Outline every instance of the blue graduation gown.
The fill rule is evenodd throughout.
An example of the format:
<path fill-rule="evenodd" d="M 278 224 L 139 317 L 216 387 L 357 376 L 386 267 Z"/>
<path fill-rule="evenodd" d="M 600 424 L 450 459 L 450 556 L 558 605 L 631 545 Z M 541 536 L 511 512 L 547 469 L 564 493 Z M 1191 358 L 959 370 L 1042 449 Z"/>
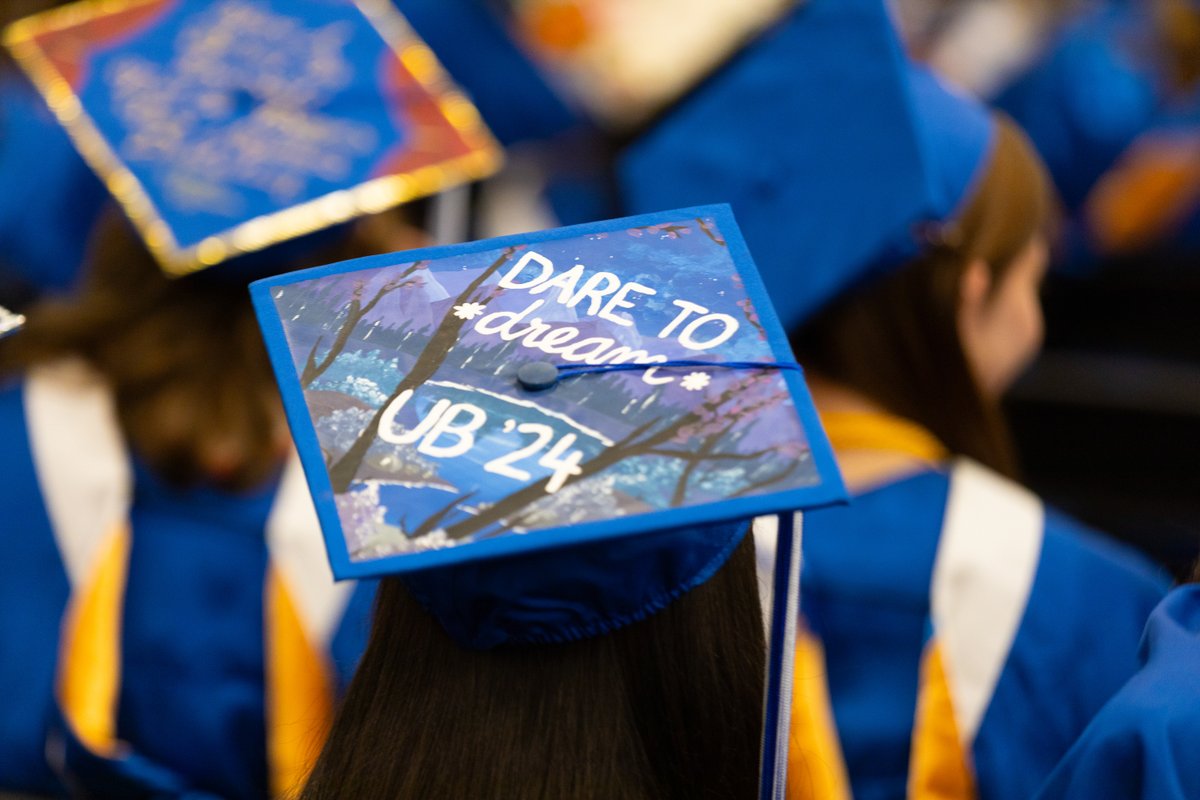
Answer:
<path fill-rule="evenodd" d="M 125 453 L 106 390 L 78 364 L 39 369 L 27 381 L 0 390 L 0 438 L 5 479 L 0 486 L 0 684 L 5 690 L 5 712 L 0 715 L 0 790 L 86 793 L 94 796 L 263 798 L 293 786 L 316 734 L 299 728 L 328 721 L 304 716 L 309 707 L 331 709 L 332 696 L 347 683 L 368 632 L 372 585 L 333 585 L 302 477 L 293 463 L 270 485 L 240 495 L 209 489 L 179 490 L 164 484 Z"/>
<path fill-rule="evenodd" d="M 1138 673 L 1106 704 L 1046 782 L 1038 796 L 1042 800 L 1105 800 L 1182 800 L 1200 797 L 1200 585 L 1190 585 L 1174 590 L 1154 611 L 1147 625 L 1141 651 L 1142 666 Z"/>
<path fill-rule="evenodd" d="M 1136 554 L 1043 507 L 1035 497 L 976 464 L 960 463 L 948 469 L 928 469 L 855 497 L 850 505 L 806 514 L 803 538 L 802 608 L 809 630 L 823 650 L 828 699 L 851 791 L 855 798 L 950 797 L 1029 798 L 1092 717 L 1136 669 L 1136 645 L 1148 614 L 1167 589 L 1167 581 Z M 992 508 L 979 513 L 956 487 L 967 478 L 980 485 Z M 1009 530 L 1007 505 L 1014 505 L 1016 524 Z"/>

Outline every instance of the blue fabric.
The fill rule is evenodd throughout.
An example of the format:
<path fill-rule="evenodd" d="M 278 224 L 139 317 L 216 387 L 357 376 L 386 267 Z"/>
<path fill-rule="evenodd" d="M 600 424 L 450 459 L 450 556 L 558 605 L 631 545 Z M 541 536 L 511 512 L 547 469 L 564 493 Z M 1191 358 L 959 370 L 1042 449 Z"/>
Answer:
<path fill-rule="evenodd" d="M 1173 86 L 1153 14 L 1153 4 L 1108 1 L 1071 23 L 1045 53 L 996 97 L 996 105 L 1011 114 L 1027 131 L 1046 164 L 1068 212 L 1059 259 L 1064 268 L 1088 275 L 1109 256 L 1098 245 L 1104 232 L 1093 227 L 1105 223 L 1084 213 L 1093 191 L 1128 152 L 1146 153 L 1163 144 L 1177 150 L 1181 135 L 1191 148 L 1200 134 L 1200 86 L 1185 92 Z M 1154 252 L 1154 257 L 1189 258 L 1200 252 L 1200 206 L 1194 198 L 1183 197 L 1180 203 L 1166 203 L 1154 241 L 1138 242 L 1136 247 Z"/>
<path fill-rule="evenodd" d="M 855 798 L 903 798 L 906 791 L 921 658 L 930 636 L 930 585 L 949 487 L 948 476 L 939 472 L 927 472 L 857 496 L 849 507 L 810 512 L 805 519 L 802 613 L 825 647 L 831 703 Z M 1090 719 L 1134 670 L 1138 637 L 1146 616 L 1166 591 L 1167 582 L 1136 553 L 1092 534 L 1054 512 L 1048 512 L 1042 552 L 1027 608 L 971 752 L 981 799 L 1029 797 Z"/>
<path fill-rule="evenodd" d="M 402 576 L 408 588 L 458 644 L 469 649 L 488 649 L 508 644 L 564 642 L 603 634 L 648 617 L 712 576 L 724 564 L 750 527 L 746 522 L 636 536 L 427 570 Z"/>
<path fill-rule="evenodd" d="M 1165 577 L 1136 554 L 1057 513 L 1048 512 L 1042 552 L 1026 612 L 977 737 L 973 753 L 981 800 L 1030 797 L 1101 707 L 1138 668 L 1137 648 L 1147 618 L 1169 587 Z"/>
<path fill-rule="evenodd" d="M 1142 668 L 1101 710 L 1037 795 L 1040 800 L 1187 800 L 1200 796 L 1200 600 L 1200 585 L 1190 585 L 1175 590 L 1155 609 L 1147 625 L 1141 652 Z"/>
<path fill-rule="evenodd" d="M 946 221 L 961 204 L 990 148 L 992 125 L 976 103 L 952 94 L 906 61 L 882 0 L 814 0 L 803 4 L 682 101 L 618 159 L 621 198 L 629 212 L 713 202 L 731 203 L 780 317 L 787 328 L 797 326 L 836 295 L 916 254 L 919 244 L 912 231 L 921 223 Z"/>
<path fill-rule="evenodd" d="M 932 187 L 937 218 L 944 219 L 956 216 L 970 196 L 977 182 L 981 177 L 994 144 L 995 125 L 987 109 L 945 84 L 927 68 L 913 65 L 908 76 L 917 132 L 922 145 Z"/>
<path fill-rule="evenodd" d="M 130 562 L 122 620 L 122 659 L 117 734 L 133 748 L 112 760 L 90 752 L 72 736 L 54 702 L 61 621 L 70 590 L 37 481 L 27 433 L 20 384 L 0 390 L 0 435 L 4 480 L 0 482 L 0 540 L 6 556 L 0 560 L 0 689 L 6 693 L 0 720 L 0 790 L 58 793 L 65 791 L 46 761 L 47 747 L 62 759 L 71 792 L 98 797 L 159 798 L 262 798 L 268 795 L 265 745 L 263 596 L 267 554 L 263 530 L 276 490 L 275 482 L 243 496 L 203 489 L 177 492 L 143 469 L 137 468 Z M 331 650 L 341 686 L 345 686 L 365 642 L 374 585 L 358 584 L 337 630 Z"/>
<path fill-rule="evenodd" d="M 64 782 L 73 795 L 102 798 L 121 798 L 127 800 L 216 800 L 221 796 L 195 790 L 179 774 L 154 762 L 135 752 L 123 754 L 121 758 L 112 760 L 96 755 L 75 737 L 63 716 L 56 711 L 49 736 L 50 747 L 61 761 Z"/>
<path fill-rule="evenodd" d="M 366 646 L 370 631 L 377 580 L 363 580 L 356 583 L 343 615 L 343 619 L 336 631 L 330 645 L 330 652 L 334 668 L 334 674 L 339 694 L 343 693 L 347 688 Z"/>
<path fill-rule="evenodd" d="M 554 92 L 535 66 L 521 51 L 483 0 L 396 0 L 396 4 L 417 32 L 433 50 L 452 77 L 468 94 L 499 141 L 506 146 L 524 140 L 546 139 L 581 124 L 581 118 Z"/>
<path fill-rule="evenodd" d="M 948 488 L 944 474 L 928 472 L 855 498 L 849 507 L 823 509 L 805 514 L 803 543 L 802 612 L 811 630 L 821 641 L 825 650 L 831 705 L 855 799 L 905 798 L 922 652 L 929 636 L 929 587 Z"/>
<path fill-rule="evenodd" d="M 78 155 L 67 135 L 32 88 L 21 76 L 0 72 L 0 186 L 6 189 L 0 193 L 0 268 L 42 289 L 66 289 L 73 283 L 83 258 L 89 232 L 108 196 L 104 186 Z"/>
<path fill-rule="evenodd" d="M 0 464 L 0 548 L 4 554 L 0 561 L 0 691 L 3 695 L 3 711 L 0 715 L 0 790 L 52 793 L 58 785 L 44 758 L 45 738 L 52 712 L 55 673 L 59 641 L 59 623 L 69 595 L 68 580 L 59 556 L 50 522 L 44 509 L 26 433 L 22 395 L 19 384 L 0 389 L 0 442 L 4 442 Z"/>
<path fill-rule="evenodd" d="M 1045 162 L 1068 211 L 1076 212 L 1095 184 L 1141 131 L 1152 122 L 1159 100 L 1154 64 L 1146 59 L 1150 44 L 1149 19 L 1139 4 L 1109 3 L 1076 21 L 1064 31 L 1043 57 L 996 96 L 995 105 L 1010 114 L 1026 131 Z"/>
<path fill-rule="evenodd" d="M 268 556 L 263 533 L 277 487 L 274 483 L 243 497 L 206 489 L 174 491 L 144 469 L 137 469 L 132 524 L 133 535 L 122 634 L 122 690 L 118 712 L 117 737 L 135 743 L 140 754 L 154 761 L 171 765 L 196 787 L 229 798 L 265 797 L 268 784 L 265 744 L 263 585 Z M 187 720 L 187 736 L 178 736 L 180 720 Z"/>

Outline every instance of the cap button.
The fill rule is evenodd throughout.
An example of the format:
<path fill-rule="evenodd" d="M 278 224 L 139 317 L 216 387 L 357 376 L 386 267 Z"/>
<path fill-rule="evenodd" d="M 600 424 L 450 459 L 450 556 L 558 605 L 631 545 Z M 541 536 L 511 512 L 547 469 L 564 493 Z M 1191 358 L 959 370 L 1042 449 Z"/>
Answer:
<path fill-rule="evenodd" d="M 557 366 L 553 363 L 542 361 L 525 363 L 517 370 L 517 379 L 520 385 L 525 389 L 532 392 L 541 391 L 551 388 L 557 383 L 559 375 Z"/>

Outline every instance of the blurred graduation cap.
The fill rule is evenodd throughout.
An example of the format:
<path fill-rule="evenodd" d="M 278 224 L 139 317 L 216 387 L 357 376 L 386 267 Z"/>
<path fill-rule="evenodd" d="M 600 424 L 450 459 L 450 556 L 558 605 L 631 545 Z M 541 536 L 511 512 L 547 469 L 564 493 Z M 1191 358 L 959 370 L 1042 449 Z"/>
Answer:
<path fill-rule="evenodd" d="M 583 123 L 582 117 L 562 96 L 545 71 L 532 61 L 510 31 L 507 19 L 494 11 L 486 0 L 398 0 L 398 6 L 414 29 L 434 51 L 451 76 L 468 94 L 499 141 L 506 146 L 527 140 L 542 140 L 567 131 Z"/>
<path fill-rule="evenodd" d="M 71 287 L 83 258 L 88 236 L 107 196 L 105 188 L 80 156 L 41 98 L 20 74 L 0 74 L 0 186 L 21 188 L 0 193 L 0 270 L 32 287 L 58 289 Z"/>
<path fill-rule="evenodd" d="M 719 570 L 758 515 L 781 514 L 771 660 L 775 699 L 788 688 L 782 677 L 794 620 L 793 511 L 843 501 L 845 491 L 802 379 L 728 207 L 710 205 L 453 246 L 366 258 L 269 278 L 252 284 L 251 291 L 324 532 L 334 574 L 337 578 L 399 575 L 452 638 L 464 647 L 486 649 L 510 644 L 569 641 L 605 633 L 653 614 Z M 786 703 L 771 703 L 772 737 L 786 737 Z"/>
<path fill-rule="evenodd" d="M 632 212 L 679 204 L 729 202 L 737 214 L 784 326 L 791 329 L 841 292 L 917 254 L 925 227 L 946 222 L 966 198 L 991 149 L 995 130 L 982 106 L 954 92 L 905 58 L 883 0 L 811 0 L 796 9 L 686 97 L 623 153 L 618 166 L 622 203 Z"/>
<path fill-rule="evenodd" d="M 191 272 L 490 174 L 497 168 L 501 154 L 475 108 L 447 79 L 436 59 L 387 0 L 359 0 L 335 3 L 291 0 L 122 0 L 74 3 L 17 21 L 5 31 L 5 43 L 45 98 L 81 154 L 104 181 L 164 269 L 173 275 Z"/>
<path fill-rule="evenodd" d="M 994 105 L 1010 114 L 1026 131 L 1049 170 L 1069 217 L 1056 255 L 1059 266 L 1086 276 L 1110 260 L 1140 257 L 1157 262 L 1180 259 L 1189 264 L 1200 245 L 1200 91 L 1180 87 L 1174 50 L 1163 42 L 1164 20 L 1200 19 L 1200 2 L 1178 0 L 1170 4 L 1107 2 L 1094 5 L 1065 26 L 1045 53 L 995 96 Z"/>

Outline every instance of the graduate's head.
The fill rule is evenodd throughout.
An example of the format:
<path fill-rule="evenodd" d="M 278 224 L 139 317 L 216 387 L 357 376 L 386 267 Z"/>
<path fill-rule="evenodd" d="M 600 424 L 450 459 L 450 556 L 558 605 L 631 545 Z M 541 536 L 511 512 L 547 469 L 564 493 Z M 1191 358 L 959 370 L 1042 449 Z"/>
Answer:
<path fill-rule="evenodd" d="M 620 165 L 623 197 L 635 212 L 652 206 L 708 201 L 731 202 L 777 310 L 798 346 L 801 362 L 859 390 L 892 410 L 930 426 L 949 448 L 1005 470 L 1010 462 L 994 409 L 997 398 L 1028 361 L 1040 342 L 1041 327 L 1035 292 L 1045 256 L 1041 235 L 1051 205 L 1044 170 L 1021 132 L 906 59 L 880 0 L 848 0 L 834 4 L 804 4 L 704 84 L 625 151 Z"/>
<path fill-rule="evenodd" d="M 1023 133 L 1006 118 L 997 117 L 991 146 L 960 210 L 943 224 L 929 227 L 921 253 L 862 285 L 854 285 L 794 331 L 793 343 L 803 364 L 870 397 L 894 413 L 911 418 L 930 428 L 952 452 L 969 455 L 1005 472 L 1013 469 L 1012 457 L 997 409 L 997 400 L 1034 357 L 1043 338 L 1039 289 L 1047 264 L 1047 228 L 1053 201 L 1045 171 Z"/>
<path fill-rule="evenodd" d="M 380 581 L 370 641 L 301 800 L 332 798 L 535 797 L 649 800 L 661 798 L 750 797 L 756 792 L 762 723 L 764 647 L 752 535 L 731 539 L 734 549 L 715 574 L 662 609 L 617 629 L 559 642 L 506 644 L 487 651 L 463 647 L 398 577 Z M 592 574 L 618 567 L 593 554 Z M 491 570 L 498 577 L 506 570 L 502 562 Z"/>
<path fill-rule="evenodd" d="M 997 118 L 996 142 L 981 180 L 965 208 L 951 226 L 955 237 L 938 245 L 908 268 L 918 268 L 922 261 L 939 260 L 947 263 L 939 269 L 957 275 L 957 291 L 954 296 L 957 337 L 979 390 L 992 401 L 1007 390 L 1039 350 L 1044 332 L 1039 291 L 1048 263 L 1048 223 L 1051 213 L 1051 192 L 1045 171 L 1024 134 L 1007 118 Z"/>
<path fill-rule="evenodd" d="M 1007 117 L 997 116 L 991 122 L 992 131 L 958 208 L 947 220 L 921 228 L 919 254 L 891 267 L 865 283 L 851 285 L 795 330 L 795 339 L 818 367 L 838 377 L 848 369 L 841 362 L 871 359 L 860 351 L 863 338 L 878 330 L 881 344 L 899 336 L 891 351 L 907 343 L 915 352 L 903 359 L 909 366 L 923 358 L 940 361 L 943 369 L 949 355 L 938 356 L 938 351 L 949 351 L 968 373 L 981 396 L 994 403 L 1038 352 L 1043 334 L 1039 289 L 1048 261 L 1048 229 L 1052 199 L 1045 171 L 1024 134 Z M 904 380 L 899 372 L 880 380 L 881 384 Z"/>
<path fill-rule="evenodd" d="M 309 476 L 335 576 L 384 578 L 371 640 L 308 796 L 465 797 L 741 797 L 753 794 L 764 733 L 763 629 L 748 519 L 782 511 L 776 576 L 790 564 L 787 519 L 792 510 L 841 498 L 840 481 L 787 346 L 728 208 L 695 208 L 359 260 L 259 281 L 251 286 L 302 460 Z M 377 306 L 370 325 L 337 331 L 345 345 L 330 370 L 347 378 L 334 383 L 309 381 L 305 358 L 314 335 L 334 336 L 337 326 L 316 326 L 348 316 L 375 291 L 397 293 Z M 607 314 L 603 303 L 572 305 L 592 263 L 611 294 L 636 285 L 645 302 L 627 299 L 621 317 Z M 614 361 L 595 355 L 619 341 L 625 343 Z M 782 599 L 772 615 L 773 636 L 783 628 Z M 776 598 L 787 598 L 782 577 L 771 587 Z M 673 336 L 685 316 L 704 313 Z M 419 285 L 401 289 L 419 269 Z M 586 351 L 571 344 L 584 331 Z"/>

